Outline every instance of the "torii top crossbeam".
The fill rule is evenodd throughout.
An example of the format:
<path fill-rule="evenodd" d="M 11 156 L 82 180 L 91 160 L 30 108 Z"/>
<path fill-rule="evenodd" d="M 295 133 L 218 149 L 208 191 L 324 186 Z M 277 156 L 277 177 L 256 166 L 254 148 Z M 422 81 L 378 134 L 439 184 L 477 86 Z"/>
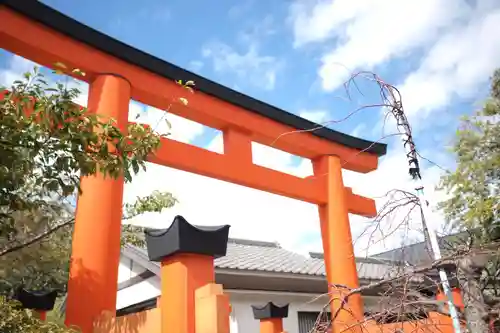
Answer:
<path fill-rule="evenodd" d="M 358 284 L 347 213 L 371 216 L 376 214 L 374 201 L 355 194 L 343 185 L 341 168 L 365 173 L 377 169 L 378 158 L 386 153 L 386 145 L 361 139 L 329 129 L 247 96 L 138 50 L 91 28 L 37 1 L 0 0 L 0 46 L 9 51 L 48 67 L 61 62 L 69 68 L 79 68 L 87 74 L 80 78 L 90 83 L 89 111 L 113 117 L 123 129 L 128 121 L 128 106 L 130 99 L 161 109 L 167 109 L 171 103 L 183 94 L 184 90 L 176 84 L 175 80 L 194 81 L 196 85 L 195 93 L 189 96 L 189 105 L 176 104 L 169 112 L 222 131 L 224 136 L 224 153 L 220 154 L 168 139 L 163 139 L 160 149 L 149 158 L 151 162 L 317 204 L 319 208 L 328 282 L 354 287 Z M 123 180 L 110 180 L 97 177 L 82 179 L 83 195 L 78 199 L 67 309 L 67 322 L 81 326 L 86 331 L 96 314 L 103 310 L 114 310 L 116 295 L 116 268 L 118 264 Z M 316 177 L 301 178 L 252 164 L 252 140 L 312 160 Z M 93 286 L 91 290 L 80 281 L 83 270 L 92 276 Z M 353 312 L 362 316 L 362 306 L 353 306 Z M 95 303 L 88 309 L 82 309 L 82 304 Z M 335 270 L 332 263 L 343 268 Z"/>

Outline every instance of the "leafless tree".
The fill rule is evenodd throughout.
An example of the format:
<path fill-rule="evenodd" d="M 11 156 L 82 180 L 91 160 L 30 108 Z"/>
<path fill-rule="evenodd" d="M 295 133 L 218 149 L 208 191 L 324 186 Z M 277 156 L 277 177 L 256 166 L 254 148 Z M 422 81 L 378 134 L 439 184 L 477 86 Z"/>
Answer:
<path fill-rule="evenodd" d="M 355 324 L 365 330 L 367 322 L 376 322 L 382 324 L 419 320 L 426 318 L 431 311 L 449 316 L 449 309 L 445 299 L 436 300 L 436 292 L 442 288 L 438 275 L 438 269 L 445 269 L 452 287 L 460 288 L 464 307 L 459 310 L 459 318 L 463 324 L 462 329 L 474 333 L 496 332 L 495 324 L 499 316 L 500 286 L 500 261 L 497 256 L 498 244 L 479 246 L 475 244 L 471 233 L 463 232 L 439 238 L 446 256 L 438 260 L 433 259 L 429 233 L 425 223 L 419 223 L 420 231 L 423 235 L 424 241 L 418 248 L 417 258 L 413 258 L 415 249 L 411 246 L 399 248 L 396 257 L 390 258 L 375 256 L 382 264 L 390 266 L 389 274 L 381 280 L 355 288 L 341 294 L 340 307 L 333 313 L 328 313 L 331 303 L 337 296 L 336 288 L 345 290 L 346 286 L 330 286 L 331 300 L 324 307 L 311 332 L 330 332 L 340 311 L 350 311 L 345 305 L 351 295 L 376 291 L 379 295 L 379 304 L 370 312 L 365 314 L 364 320 Z M 347 99 L 352 100 L 353 90 L 362 94 L 358 83 L 360 79 L 372 81 L 380 91 L 380 102 L 360 106 L 341 119 L 326 122 L 320 125 L 300 132 L 313 132 L 319 128 L 346 121 L 359 112 L 370 109 L 383 110 L 382 135 L 378 142 L 390 137 L 398 136 L 403 139 L 408 165 L 401 167 L 407 167 L 410 177 L 416 180 L 421 179 L 420 159 L 447 170 L 419 153 L 413 139 L 412 129 L 404 111 L 402 96 L 398 89 L 371 72 L 359 72 L 352 75 L 344 85 Z M 379 209 L 379 213 L 360 235 L 369 238 L 368 243 L 381 242 L 397 233 L 405 235 L 408 230 L 416 228 L 411 219 L 424 220 L 420 199 L 413 193 L 400 189 L 393 189 L 382 196 L 385 200 Z M 391 119 L 396 120 L 396 129 L 395 133 L 385 134 L 386 122 Z M 275 141 L 286 135 L 292 135 L 296 131 L 281 134 Z M 429 329 L 434 332 L 440 328 L 434 326 Z M 396 330 L 399 325 L 391 326 Z M 371 146 L 358 153 L 368 150 Z M 402 240 L 405 244 L 409 240 Z"/>

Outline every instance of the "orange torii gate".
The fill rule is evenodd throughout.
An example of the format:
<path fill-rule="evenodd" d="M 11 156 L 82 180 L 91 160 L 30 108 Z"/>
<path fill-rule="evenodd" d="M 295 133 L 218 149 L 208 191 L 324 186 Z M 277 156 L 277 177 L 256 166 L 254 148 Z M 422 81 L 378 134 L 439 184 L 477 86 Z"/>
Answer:
<path fill-rule="evenodd" d="M 310 130 L 318 125 L 203 78 L 129 46 L 88 27 L 37 1 L 0 0 L 0 43 L 2 48 L 48 67 L 60 61 L 70 68 L 79 68 L 87 74 L 82 79 L 90 84 L 88 110 L 116 119 L 119 127 L 124 131 L 128 120 L 128 106 L 131 99 L 165 110 L 183 91 L 174 80 L 193 80 L 196 84 L 196 93 L 189 96 L 189 105 L 178 104 L 170 111 L 180 116 L 223 131 L 224 153 L 220 154 L 168 139 L 162 139 L 161 147 L 149 158 L 151 162 L 316 204 L 319 210 L 328 284 L 355 288 L 359 286 L 353 250 L 348 213 L 371 217 L 376 215 L 376 208 L 373 200 L 352 193 L 351 189 L 344 187 L 341 172 L 342 168 L 364 173 L 376 170 L 379 156 L 385 155 L 386 145 L 357 138 L 325 128 L 278 137 L 285 133 L 298 130 Z M 120 230 L 122 211 L 123 179 L 113 180 L 97 176 L 82 179 L 83 194 L 78 198 L 66 314 L 66 324 L 80 326 L 84 333 L 92 332 L 92 321 L 104 311 L 115 311 L 118 267 L 120 251 Z M 252 164 L 252 140 L 312 160 L 315 177 L 301 178 Z M 361 295 L 353 295 L 337 318 L 338 325 L 353 324 L 364 317 Z M 333 312 L 341 305 L 337 301 L 332 303 Z"/>

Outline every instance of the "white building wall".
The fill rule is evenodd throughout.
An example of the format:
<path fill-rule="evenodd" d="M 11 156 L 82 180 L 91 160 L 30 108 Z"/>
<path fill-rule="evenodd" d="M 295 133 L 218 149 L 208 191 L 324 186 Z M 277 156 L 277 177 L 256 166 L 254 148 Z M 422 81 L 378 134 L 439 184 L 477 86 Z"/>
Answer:
<path fill-rule="evenodd" d="M 238 291 L 228 290 L 225 292 L 229 295 L 232 308 L 231 321 L 231 333 L 254 333 L 259 332 L 259 321 L 254 319 L 251 305 L 263 305 L 270 301 L 278 305 L 289 304 L 289 315 L 283 322 L 285 331 L 289 333 L 298 333 L 298 319 L 297 312 L 302 311 L 312 311 L 319 312 L 327 301 L 324 297 L 312 302 L 316 295 L 299 295 L 291 293 L 286 294 L 282 294 L 259 291 Z M 118 291 L 117 298 L 117 310 L 161 295 L 161 287 L 159 277 L 155 276 L 129 287 Z"/>
<path fill-rule="evenodd" d="M 120 283 L 128 280 L 133 277 L 134 277 L 146 271 L 146 269 L 142 266 L 135 262 L 121 255 L 118 270 L 118 283 Z"/>
<path fill-rule="evenodd" d="M 298 312 L 304 311 L 319 312 L 328 301 L 325 296 L 319 298 L 315 295 L 311 294 L 304 294 L 256 291 L 225 290 L 229 296 L 232 307 L 231 322 L 231 333 L 254 333 L 259 332 L 259 321 L 254 319 L 251 305 L 263 305 L 271 301 L 278 305 L 289 304 L 289 313 L 288 318 L 283 319 L 284 330 L 290 333 L 298 333 Z M 120 309 L 161 295 L 161 288 L 160 279 L 157 275 L 127 288 L 118 291 L 116 308 Z M 145 269 L 136 263 L 130 263 L 130 260 L 123 258 L 120 261 L 118 282 L 123 282 L 145 271 Z"/>
<path fill-rule="evenodd" d="M 275 294 L 257 291 L 233 291 L 235 292 L 228 291 L 236 320 L 236 325 L 231 326 L 231 333 L 252 333 L 259 332 L 259 321 L 254 319 L 251 305 L 263 305 L 271 300 L 277 305 L 289 304 L 289 312 L 288 317 L 283 320 L 284 330 L 289 333 L 298 333 L 298 312 L 305 311 L 320 312 L 328 300 L 324 297 L 313 301 L 316 297 L 310 294 L 300 295 L 291 293 L 287 294 Z"/>
<path fill-rule="evenodd" d="M 161 290 L 160 279 L 156 275 L 132 286 L 118 291 L 117 296 L 116 309 L 121 309 L 141 302 L 153 298 L 157 297 L 161 294 Z"/>
<path fill-rule="evenodd" d="M 120 283 L 129 280 L 131 277 L 131 272 L 132 260 L 130 259 L 125 258 L 121 255 L 118 270 L 118 283 Z"/>

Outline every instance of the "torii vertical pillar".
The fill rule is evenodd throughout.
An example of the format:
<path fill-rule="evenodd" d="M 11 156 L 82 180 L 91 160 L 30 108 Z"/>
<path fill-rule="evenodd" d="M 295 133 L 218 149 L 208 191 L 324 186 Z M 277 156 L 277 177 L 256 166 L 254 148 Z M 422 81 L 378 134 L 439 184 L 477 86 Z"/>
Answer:
<path fill-rule="evenodd" d="M 91 333 L 94 321 L 105 311 L 116 312 L 116 301 L 120 247 L 120 240 L 122 213 L 122 205 L 124 182 L 122 177 L 115 179 L 98 175 L 90 177 L 82 177 L 81 182 L 82 193 L 78 198 L 75 223 L 72 244 L 72 250 L 66 314 L 66 324 L 79 327 L 83 333 Z M 125 132 L 127 124 L 131 89 L 129 82 L 123 78 L 109 74 L 97 76 L 90 85 L 88 108 L 89 112 L 95 113 L 106 118 L 110 117 L 117 121 L 116 126 Z"/>
<path fill-rule="evenodd" d="M 191 225 L 181 216 L 176 216 L 172 224 L 168 229 L 158 230 L 145 230 L 148 255 L 151 261 L 161 262 L 161 296 L 160 300 L 161 322 L 161 333 L 195 333 L 196 322 L 195 295 L 198 289 L 215 282 L 214 258 L 226 255 L 229 229 L 228 225 L 217 227 L 199 227 Z M 227 325 L 229 325 L 229 304 L 227 310 Z"/>
<path fill-rule="evenodd" d="M 314 175 L 323 180 L 329 203 L 319 206 L 320 222 L 326 272 L 330 296 L 332 300 L 331 305 L 332 316 L 337 314 L 332 324 L 335 332 L 339 332 L 352 325 L 354 326 L 353 330 L 357 328 L 357 322 L 363 320 L 363 307 L 361 295 L 355 294 L 349 296 L 347 304 L 342 304 L 346 294 L 352 289 L 359 287 L 358 279 L 350 226 L 348 215 L 347 197 L 342 177 L 342 166 L 340 158 L 336 156 L 325 156 L 313 161 Z"/>

